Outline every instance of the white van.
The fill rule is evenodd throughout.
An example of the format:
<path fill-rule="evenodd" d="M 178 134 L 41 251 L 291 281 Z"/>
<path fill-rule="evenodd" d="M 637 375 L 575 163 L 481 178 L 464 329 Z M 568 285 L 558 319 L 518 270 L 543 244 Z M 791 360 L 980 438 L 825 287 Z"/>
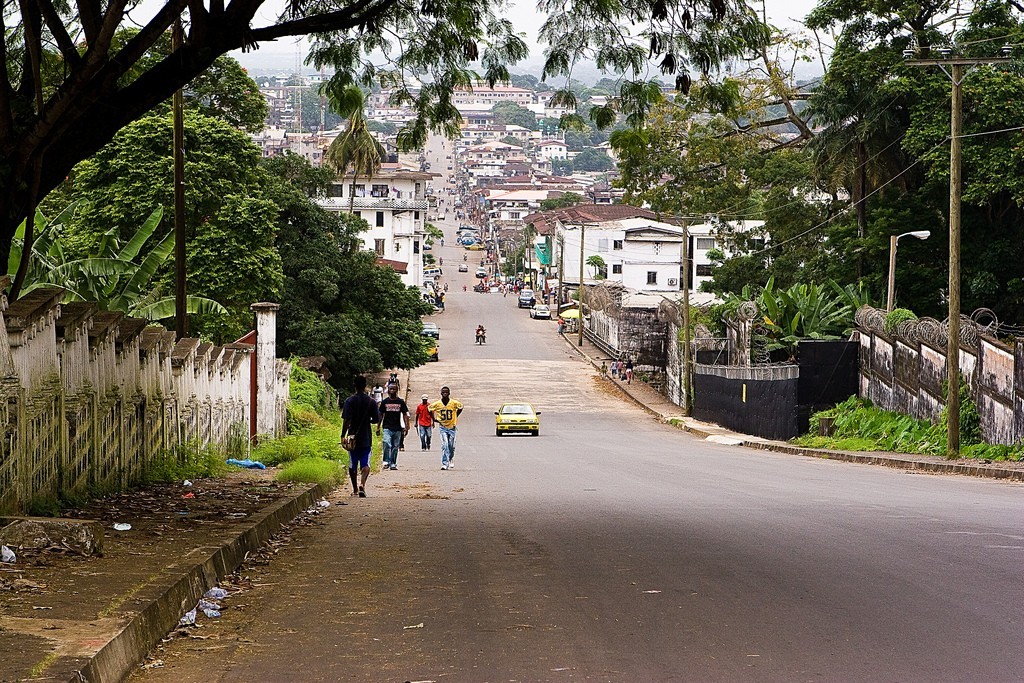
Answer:
<path fill-rule="evenodd" d="M 438 267 L 431 267 L 429 268 L 424 268 L 423 273 L 423 280 L 436 280 L 440 278 L 442 274 L 442 270 Z"/>

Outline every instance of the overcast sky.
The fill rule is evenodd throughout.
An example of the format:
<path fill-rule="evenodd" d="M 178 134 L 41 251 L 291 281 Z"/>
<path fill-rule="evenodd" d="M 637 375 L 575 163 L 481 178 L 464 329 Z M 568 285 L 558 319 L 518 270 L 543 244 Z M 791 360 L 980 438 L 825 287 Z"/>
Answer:
<path fill-rule="evenodd" d="M 271 43 L 261 43 L 259 50 L 245 54 L 238 51 L 232 54 L 244 67 L 256 69 L 265 68 L 285 69 L 294 68 L 297 59 L 304 61 L 306 50 L 304 41 L 300 39 L 284 39 Z M 522 32 L 526 33 L 530 52 L 529 63 L 537 63 L 542 57 L 543 48 L 537 41 L 537 34 L 544 18 L 536 9 L 536 0 L 516 0 L 508 14 Z M 794 27 L 816 4 L 815 0 L 764 0 L 769 21 L 783 28 Z M 263 5 L 254 22 L 254 26 L 271 24 L 284 4 L 284 0 L 271 0 Z M 760 9 L 760 2 L 754 6 Z"/>

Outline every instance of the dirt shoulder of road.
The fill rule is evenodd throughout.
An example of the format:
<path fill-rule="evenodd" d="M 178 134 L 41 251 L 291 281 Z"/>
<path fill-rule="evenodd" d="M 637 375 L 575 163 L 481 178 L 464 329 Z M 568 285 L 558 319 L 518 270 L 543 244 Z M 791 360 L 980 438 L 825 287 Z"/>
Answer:
<path fill-rule="evenodd" d="M 16 548 L 17 561 L 0 565 L 0 681 L 33 680 L 69 680 L 133 622 L 152 619 L 147 611 L 169 588 L 185 580 L 190 584 L 213 580 L 235 567 L 223 567 L 218 550 L 237 546 L 239 537 L 256 536 L 240 550 L 263 543 L 261 527 L 273 528 L 282 514 L 271 515 L 275 524 L 262 523 L 269 512 L 280 511 L 283 505 L 310 493 L 311 486 L 274 481 L 275 470 L 243 470 L 221 478 L 155 485 L 97 500 L 82 508 L 64 512 L 67 518 L 98 520 L 104 529 L 103 554 L 83 557 L 60 547 L 38 552 Z M 187 604 L 164 606 L 160 609 L 187 612 Z M 182 595 L 205 591 L 205 587 L 188 585 Z M 130 530 L 115 531 L 114 524 L 130 524 Z M 142 653 L 124 652 L 119 657 L 140 657 Z"/>

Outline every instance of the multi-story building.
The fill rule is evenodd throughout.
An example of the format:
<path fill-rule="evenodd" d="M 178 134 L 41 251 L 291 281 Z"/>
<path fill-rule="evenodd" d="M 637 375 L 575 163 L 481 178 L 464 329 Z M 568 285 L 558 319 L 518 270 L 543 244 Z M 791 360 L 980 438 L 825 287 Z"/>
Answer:
<path fill-rule="evenodd" d="M 452 102 L 458 109 L 489 108 L 500 102 L 511 102 L 523 107 L 526 107 L 534 102 L 535 96 L 533 90 L 507 85 L 496 85 L 492 87 L 481 81 L 476 81 L 471 88 L 456 90 L 452 96 Z"/>
<path fill-rule="evenodd" d="M 540 155 L 549 160 L 563 160 L 568 159 L 568 146 L 563 140 L 553 140 L 549 139 L 535 143 L 535 147 Z"/>
<path fill-rule="evenodd" d="M 370 178 L 347 176 L 331 183 L 327 197 L 317 202 L 325 208 L 337 212 L 351 212 L 367 221 L 371 228 L 361 235 L 364 247 L 375 252 L 379 261 L 393 267 L 406 285 L 418 287 L 423 286 L 423 242 L 425 238 L 424 225 L 429 204 L 425 193 L 427 184 L 437 174 L 403 170 L 387 166 Z"/>
<path fill-rule="evenodd" d="M 755 247 L 764 247 L 764 238 L 760 234 L 765 222 L 760 220 L 722 221 L 718 220 L 689 226 L 688 231 L 690 238 L 689 253 L 693 268 L 692 277 L 693 287 L 696 291 L 703 283 L 711 280 L 712 261 L 707 253 L 713 249 L 717 249 L 728 255 L 738 254 L 729 235 L 741 233 L 751 236 Z"/>

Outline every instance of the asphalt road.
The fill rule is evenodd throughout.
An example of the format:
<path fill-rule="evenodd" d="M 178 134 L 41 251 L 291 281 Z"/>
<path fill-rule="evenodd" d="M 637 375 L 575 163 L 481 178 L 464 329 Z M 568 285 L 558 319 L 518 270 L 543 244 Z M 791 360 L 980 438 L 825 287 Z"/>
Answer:
<path fill-rule="evenodd" d="M 459 426 L 455 469 L 441 472 L 438 445 L 424 453 L 411 433 L 397 471 L 371 476 L 366 500 L 339 493 L 323 524 L 299 529 L 257 578 L 258 588 L 235 598 L 234 607 L 202 631 L 207 641 L 181 640 L 162 655 L 167 665 L 138 676 L 145 681 L 678 681 L 1007 682 L 1024 680 L 1024 486 L 989 480 L 928 475 L 748 450 L 704 442 L 655 421 L 617 396 L 556 336 L 554 323 L 531 320 L 512 297 L 461 291 L 474 278 L 446 266 L 448 310 L 435 318 L 441 328 L 441 361 L 413 371 L 409 403 L 447 383 L 467 407 Z M 493 411 L 505 398 L 530 399 L 542 412 L 541 437 L 493 435 Z M 474 346 L 471 332 L 479 321 L 488 328 L 488 345 Z M 459 248 L 441 248 L 446 264 L 462 261 Z"/>

